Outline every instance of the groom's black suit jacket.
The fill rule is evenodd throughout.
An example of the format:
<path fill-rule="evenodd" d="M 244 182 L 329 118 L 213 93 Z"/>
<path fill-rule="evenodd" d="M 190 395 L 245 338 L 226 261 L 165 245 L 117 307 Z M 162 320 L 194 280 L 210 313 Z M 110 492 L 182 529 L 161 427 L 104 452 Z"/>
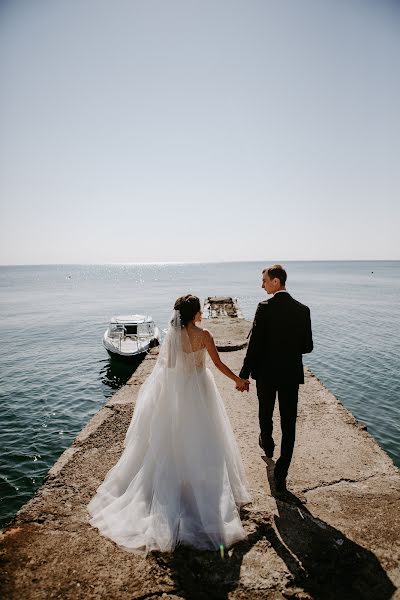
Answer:
<path fill-rule="evenodd" d="M 279 292 L 269 299 L 259 303 L 256 311 L 247 351 L 243 366 L 240 372 L 240 377 L 248 379 L 251 374 L 253 379 L 262 378 L 274 385 L 304 383 L 304 376 L 302 354 L 312 352 L 313 346 L 310 313 L 309 308 L 297 301 L 287 292 Z"/>

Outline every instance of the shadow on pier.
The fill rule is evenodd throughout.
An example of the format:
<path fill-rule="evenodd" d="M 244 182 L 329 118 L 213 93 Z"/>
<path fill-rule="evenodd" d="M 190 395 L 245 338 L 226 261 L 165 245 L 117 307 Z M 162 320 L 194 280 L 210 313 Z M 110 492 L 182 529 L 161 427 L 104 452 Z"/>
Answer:
<path fill-rule="evenodd" d="M 244 557 L 254 546 L 259 545 L 259 553 L 255 561 L 268 560 L 267 548 L 271 547 L 281 559 L 289 573 L 289 577 L 281 576 L 281 583 L 272 587 L 268 575 L 272 575 L 266 564 L 266 581 L 257 575 L 251 586 L 245 585 L 243 591 L 245 599 L 268 598 L 268 594 L 278 590 L 284 593 L 284 597 L 322 600 L 390 600 L 396 589 L 374 554 L 349 539 L 338 530 L 312 515 L 298 497 L 288 491 L 283 495 L 275 495 L 272 477 L 274 462 L 268 458 L 267 474 L 271 491 L 276 501 L 278 515 L 254 513 L 246 509 L 241 510 L 242 521 L 249 532 L 248 539 L 237 544 L 222 558 L 218 552 L 201 552 L 185 547 L 178 547 L 172 556 L 156 554 L 155 559 L 158 565 L 174 581 L 174 589 L 167 592 L 178 597 L 196 600 L 224 600 L 237 588 L 241 588 L 241 570 Z M 261 569 L 256 567 L 258 574 Z"/>
<path fill-rule="evenodd" d="M 377 558 L 373 553 L 347 538 L 342 532 L 311 514 L 298 497 L 288 491 L 281 495 L 275 493 L 273 478 L 274 460 L 267 459 L 267 474 L 271 491 L 276 500 L 278 515 L 274 515 L 274 525 L 279 537 L 275 534 L 271 542 L 276 552 L 285 563 L 293 577 L 292 585 L 300 587 L 314 599 L 335 600 L 389 600 L 396 589 Z"/>

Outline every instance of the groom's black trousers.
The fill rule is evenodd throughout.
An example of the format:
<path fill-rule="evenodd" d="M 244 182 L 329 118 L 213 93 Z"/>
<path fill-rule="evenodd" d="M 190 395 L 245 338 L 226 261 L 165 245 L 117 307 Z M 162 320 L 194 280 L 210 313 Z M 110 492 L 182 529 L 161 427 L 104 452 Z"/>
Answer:
<path fill-rule="evenodd" d="M 275 403 L 276 395 L 278 395 L 282 436 L 281 447 L 281 454 L 275 465 L 275 476 L 285 478 L 292 458 L 295 438 L 299 384 L 273 384 L 261 378 L 257 378 L 256 383 L 259 402 L 259 420 L 261 432 L 261 438 L 265 451 L 273 451 L 274 443 L 272 436 L 273 426 L 273 414 Z"/>

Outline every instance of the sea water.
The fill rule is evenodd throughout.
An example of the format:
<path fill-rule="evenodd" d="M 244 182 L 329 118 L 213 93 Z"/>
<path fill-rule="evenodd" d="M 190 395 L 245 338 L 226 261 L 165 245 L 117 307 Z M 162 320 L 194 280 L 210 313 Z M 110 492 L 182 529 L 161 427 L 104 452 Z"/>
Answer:
<path fill-rule="evenodd" d="M 236 297 L 245 317 L 252 320 L 259 301 L 268 297 L 261 287 L 261 270 L 272 261 L 233 263 L 80 265 L 27 266 L 0 267 L 0 390 L 1 412 L 0 439 L 0 525 L 6 524 L 22 504 L 32 497 L 49 469 L 82 428 L 116 390 L 128 380 L 133 368 L 110 359 L 102 344 L 102 337 L 112 315 L 135 313 L 150 314 L 161 329 L 165 328 L 176 297 L 191 292 L 203 299 L 210 295 L 231 295 Z M 314 352 L 303 357 L 305 363 L 358 419 L 366 423 L 369 431 L 399 466 L 400 458 L 400 261 L 367 261 L 325 262 L 285 262 L 288 273 L 287 289 L 296 298 L 311 308 L 314 343 Z"/>

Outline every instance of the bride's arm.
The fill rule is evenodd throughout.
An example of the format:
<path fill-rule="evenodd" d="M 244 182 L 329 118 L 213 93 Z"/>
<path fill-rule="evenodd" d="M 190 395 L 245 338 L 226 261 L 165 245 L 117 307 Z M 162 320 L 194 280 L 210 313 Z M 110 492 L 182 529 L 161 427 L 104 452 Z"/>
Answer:
<path fill-rule="evenodd" d="M 212 335 L 208 330 L 204 330 L 204 336 L 205 346 L 214 364 L 223 374 L 229 378 L 234 381 L 237 386 L 243 387 L 244 380 L 239 377 L 221 360 Z"/>

